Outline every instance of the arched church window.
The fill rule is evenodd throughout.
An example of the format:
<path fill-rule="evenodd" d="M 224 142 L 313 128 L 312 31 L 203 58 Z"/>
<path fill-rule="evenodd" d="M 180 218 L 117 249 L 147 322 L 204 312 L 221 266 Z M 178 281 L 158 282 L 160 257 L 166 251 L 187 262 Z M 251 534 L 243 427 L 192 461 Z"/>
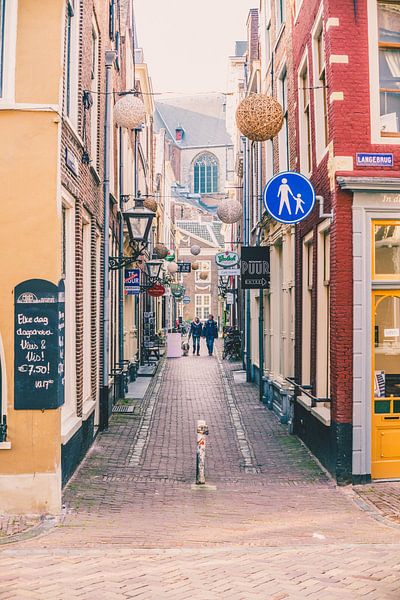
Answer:
<path fill-rule="evenodd" d="M 219 185 L 218 161 L 213 155 L 205 154 L 200 156 L 195 160 L 194 167 L 194 193 L 204 194 L 217 193 Z"/>

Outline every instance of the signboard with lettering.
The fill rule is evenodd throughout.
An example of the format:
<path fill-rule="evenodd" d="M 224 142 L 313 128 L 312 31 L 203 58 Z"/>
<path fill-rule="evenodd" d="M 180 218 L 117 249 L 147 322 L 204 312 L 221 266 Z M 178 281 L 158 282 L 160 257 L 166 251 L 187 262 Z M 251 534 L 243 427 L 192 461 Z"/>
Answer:
<path fill-rule="evenodd" d="M 240 268 L 226 268 L 224 269 L 219 269 L 218 272 L 218 276 L 222 277 L 235 276 L 239 276 L 241 273 Z"/>
<path fill-rule="evenodd" d="M 237 253 L 232 251 L 227 251 L 216 254 L 215 259 L 217 265 L 224 268 L 235 267 L 239 261 L 239 257 Z"/>
<path fill-rule="evenodd" d="M 141 273 L 140 269 L 125 269 L 124 284 L 125 295 L 138 295 L 140 292 L 140 273 Z"/>
<path fill-rule="evenodd" d="M 356 153 L 356 166 L 365 167 L 394 167 L 393 157 L 393 153 Z"/>
<path fill-rule="evenodd" d="M 65 321 L 64 284 L 62 280 L 58 287 L 49 281 L 38 279 L 32 279 L 19 284 L 14 291 L 15 296 L 14 363 L 14 409 L 19 410 L 33 410 L 54 409 L 64 404 L 64 343 Z"/>
<path fill-rule="evenodd" d="M 178 273 L 191 273 L 191 263 L 189 262 L 179 262 L 177 263 L 178 267 Z"/>
<path fill-rule="evenodd" d="M 234 294 L 229 292 L 228 292 L 226 296 L 226 303 L 227 305 L 231 305 L 234 304 Z"/>
<path fill-rule="evenodd" d="M 242 289 L 262 289 L 269 288 L 270 276 L 270 256 L 269 247 L 265 246 L 243 246 L 241 249 L 241 285 Z"/>

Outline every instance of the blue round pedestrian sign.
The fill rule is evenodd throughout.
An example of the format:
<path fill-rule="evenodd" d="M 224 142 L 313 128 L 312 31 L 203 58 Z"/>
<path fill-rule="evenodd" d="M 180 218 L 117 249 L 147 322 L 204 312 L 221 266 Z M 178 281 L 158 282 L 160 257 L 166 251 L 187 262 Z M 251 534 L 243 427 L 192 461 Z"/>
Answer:
<path fill-rule="evenodd" d="M 264 205 L 268 213 L 277 221 L 290 224 L 299 222 L 307 217 L 313 209 L 315 202 L 315 191 L 311 183 L 306 177 L 299 173 L 288 171 L 277 174 L 269 180 L 264 189 L 263 196 Z"/>

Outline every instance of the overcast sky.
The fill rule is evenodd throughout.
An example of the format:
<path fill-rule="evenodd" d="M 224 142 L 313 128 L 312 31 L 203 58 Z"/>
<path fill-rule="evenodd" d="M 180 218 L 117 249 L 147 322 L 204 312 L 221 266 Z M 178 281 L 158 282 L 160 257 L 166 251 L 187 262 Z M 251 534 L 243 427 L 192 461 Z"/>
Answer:
<path fill-rule="evenodd" d="M 258 7 L 258 0 L 134 0 L 137 25 L 138 44 L 143 48 L 145 57 L 153 83 L 154 92 L 191 93 L 213 91 L 225 91 L 227 79 L 227 57 L 233 54 L 235 40 L 246 40 L 246 21 L 249 9 Z"/>

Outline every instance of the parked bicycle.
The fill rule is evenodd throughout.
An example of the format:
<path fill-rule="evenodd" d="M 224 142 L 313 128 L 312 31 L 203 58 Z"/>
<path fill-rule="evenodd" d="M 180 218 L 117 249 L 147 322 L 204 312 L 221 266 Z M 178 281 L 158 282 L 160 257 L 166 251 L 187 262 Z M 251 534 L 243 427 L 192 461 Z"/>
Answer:
<path fill-rule="evenodd" d="M 237 361 L 241 359 L 241 352 L 242 348 L 241 335 L 239 330 L 235 328 L 231 327 L 226 330 L 224 338 L 224 345 L 222 357 L 224 359 L 228 359 L 233 361 Z"/>

